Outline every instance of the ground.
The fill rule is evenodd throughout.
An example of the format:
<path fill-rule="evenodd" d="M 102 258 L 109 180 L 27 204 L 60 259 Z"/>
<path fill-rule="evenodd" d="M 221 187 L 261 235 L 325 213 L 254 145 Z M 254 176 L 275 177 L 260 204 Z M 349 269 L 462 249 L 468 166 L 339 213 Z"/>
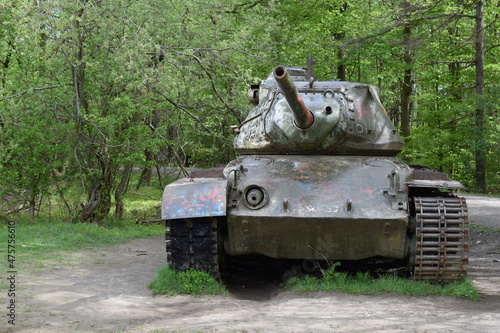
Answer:
<path fill-rule="evenodd" d="M 500 198 L 494 198 L 466 195 L 472 224 L 469 273 L 482 296 L 479 302 L 449 297 L 423 297 L 388 294 L 370 296 L 320 292 L 304 294 L 283 291 L 275 284 L 257 280 L 247 287 L 244 280 L 232 280 L 230 295 L 203 297 L 178 296 L 174 297 L 152 296 L 146 285 L 154 278 L 158 268 L 167 263 L 163 238 L 139 239 L 104 249 L 90 249 L 69 255 L 64 260 L 41 269 L 35 276 L 19 274 L 17 284 L 20 292 L 15 297 L 18 305 L 15 332 L 158 332 L 171 331 L 190 332 L 194 331 L 239 332 L 375 332 L 383 331 L 432 332 L 500 332 L 500 233 L 491 231 L 500 228 Z M 3 315 L 0 331 L 4 331 L 6 321 Z"/>

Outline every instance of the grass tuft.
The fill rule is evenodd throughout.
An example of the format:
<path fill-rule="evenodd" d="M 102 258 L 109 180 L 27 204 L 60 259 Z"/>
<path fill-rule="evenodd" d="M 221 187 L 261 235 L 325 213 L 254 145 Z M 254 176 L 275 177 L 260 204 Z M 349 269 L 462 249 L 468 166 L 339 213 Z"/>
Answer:
<path fill-rule="evenodd" d="M 147 285 L 152 291 L 152 295 L 163 294 L 170 296 L 182 294 L 193 295 L 195 296 L 208 295 L 227 294 L 228 292 L 225 286 L 220 282 L 216 281 L 216 279 L 206 272 L 193 270 L 191 269 L 185 272 L 178 272 L 172 269 L 168 266 L 162 266 L 159 270 L 155 279 Z"/>
<path fill-rule="evenodd" d="M 450 296 L 470 299 L 476 301 L 480 300 L 480 295 L 470 279 L 466 279 L 462 281 L 457 281 L 447 284 L 438 284 L 425 281 L 416 281 L 398 277 L 394 275 L 385 275 L 378 278 L 373 278 L 367 273 L 362 273 L 358 272 L 355 276 L 347 273 L 334 271 L 340 263 L 335 263 L 332 267 L 325 271 L 322 278 L 307 276 L 303 279 L 295 277 L 289 280 L 285 286 L 285 290 L 302 292 L 325 291 L 336 291 L 345 292 L 353 294 L 380 294 L 384 292 L 391 292 L 403 295 L 415 295 L 424 296 L 435 295 Z"/>

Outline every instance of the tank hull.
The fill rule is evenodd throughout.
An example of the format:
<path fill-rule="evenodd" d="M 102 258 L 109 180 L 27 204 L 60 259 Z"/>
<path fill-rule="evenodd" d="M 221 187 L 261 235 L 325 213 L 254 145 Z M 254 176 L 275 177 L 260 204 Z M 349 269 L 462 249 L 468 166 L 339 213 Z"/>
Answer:
<path fill-rule="evenodd" d="M 468 261 L 468 215 L 465 200 L 451 194 L 449 190 L 464 189 L 460 183 L 450 180 L 447 175 L 422 166 L 409 166 L 392 157 L 300 155 L 247 155 L 231 162 L 223 169 L 215 169 L 178 180 L 165 188 L 162 207 L 162 218 L 166 220 L 167 230 L 166 235 L 168 263 L 176 269 L 185 271 L 191 268 L 209 271 L 216 275 L 224 264 L 226 255 L 236 256 L 254 254 L 283 259 L 358 260 L 374 257 L 381 257 L 407 260 L 408 274 L 416 279 L 447 282 L 466 277 Z"/>
<path fill-rule="evenodd" d="M 387 194 L 391 191 L 390 174 L 395 171 L 399 174 L 400 181 L 411 178 L 411 168 L 392 158 L 378 158 L 335 156 L 297 156 L 283 155 L 261 156 L 244 156 L 230 164 L 224 172 L 229 175 L 237 172 L 236 183 L 230 184 L 229 201 L 232 205 L 228 207 L 227 222 L 228 235 L 224 249 L 229 255 L 260 254 L 276 258 L 315 259 L 349 259 L 356 260 L 376 256 L 403 258 L 408 255 L 407 237 L 408 221 L 405 190 L 401 192 L 397 200 L 401 201 L 401 205 L 393 204 L 394 199 Z M 249 188 L 261 188 L 265 193 L 265 204 L 255 209 L 248 203 L 245 194 Z M 399 192 L 399 185 L 393 184 L 393 191 Z"/>

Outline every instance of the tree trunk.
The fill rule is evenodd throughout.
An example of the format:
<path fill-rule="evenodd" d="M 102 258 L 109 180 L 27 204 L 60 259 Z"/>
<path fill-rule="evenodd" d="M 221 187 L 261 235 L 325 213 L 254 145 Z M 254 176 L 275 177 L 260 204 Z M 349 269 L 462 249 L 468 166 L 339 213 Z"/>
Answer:
<path fill-rule="evenodd" d="M 81 217 L 83 221 L 87 221 L 94 222 L 95 220 L 95 211 L 99 204 L 101 200 L 102 190 L 101 182 L 99 178 L 95 176 L 92 189 L 90 193 L 89 198 L 86 205 L 81 204 L 82 206 L 82 210 Z"/>
<path fill-rule="evenodd" d="M 405 140 L 409 137 L 411 133 L 410 114 L 410 106 L 412 87 L 411 83 L 412 77 L 412 66 L 411 43 L 411 23 L 405 23 L 404 28 L 403 34 L 404 44 L 403 46 L 404 50 L 404 73 L 402 89 L 401 96 L 401 126 L 402 134 Z M 407 12 L 409 6 L 408 2 L 404 1 L 403 3 L 404 11 Z M 409 14 L 406 14 L 404 19 L 408 19 Z"/>
<path fill-rule="evenodd" d="M 484 131 L 484 106 L 482 100 L 482 96 L 484 93 L 484 33 L 483 29 L 484 21 L 483 12 L 484 0 L 476 0 L 476 57 L 475 61 L 476 67 L 476 93 L 477 97 L 476 112 L 476 136 L 475 155 L 476 177 L 476 184 L 479 190 L 484 193 L 486 192 L 486 150 L 483 129 Z"/>
<path fill-rule="evenodd" d="M 152 175 L 152 168 L 149 166 L 148 166 L 144 168 L 142 172 L 138 183 L 136 187 L 136 191 L 137 190 L 141 187 L 139 186 L 146 184 L 146 186 L 149 186 L 150 184 L 151 179 Z"/>
<path fill-rule="evenodd" d="M 124 211 L 124 205 L 121 196 L 126 192 L 124 191 L 128 181 L 130 173 L 132 169 L 132 165 L 127 165 L 124 170 L 123 173 L 121 180 L 115 191 L 115 198 L 116 204 L 115 217 L 121 219 L 123 215 Z"/>
<path fill-rule="evenodd" d="M 163 188 L 162 179 L 161 170 L 159 166 L 157 165 L 156 164 L 156 169 L 159 182 L 159 186 L 162 190 Z"/>
<path fill-rule="evenodd" d="M 103 167 L 102 188 L 101 198 L 101 202 L 98 208 L 98 211 L 96 216 L 97 218 L 96 222 L 100 224 L 104 221 L 104 218 L 108 215 L 111 208 L 111 193 L 113 185 L 113 170 L 110 161 L 106 161 Z"/>
<path fill-rule="evenodd" d="M 30 196 L 29 202 L 30 206 L 30 222 L 34 222 L 35 218 L 36 202 L 36 195 L 32 192 Z"/>
<path fill-rule="evenodd" d="M 345 54 L 343 49 L 341 48 L 343 47 L 338 47 L 337 52 L 339 63 L 337 67 L 337 80 L 344 81 L 346 81 L 346 67 L 344 63 L 345 58 Z M 336 34 L 337 38 L 341 39 L 345 38 L 345 33 L 341 33 L 343 34 Z"/>
<path fill-rule="evenodd" d="M 143 170 L 136 188 L 138 190 L 144 183 L 148 186 L 150 186 L 151 179 L 152 175 L 152 169 L 149 165 L 143 169 Z M 147 149 L 145 153 L 146 157 L 146 163 L 153 160 L 154 156 L 153 153 L 148 150 Z"/>
<path fill-rule="evenodd" d="M 92 189 L 87 204 L 82 206 L 82 215 L 81 213 L 82 220 L 100 224 L 102 224 L 105 218 L 109 213 L 111 205 L 111 193 L 113 182 L 113 170 L 111 160 L 108 156 L 103 156 L 103 154 L 95 154 L 100 156 L 98 157 L 99 162 L 101 169 L 101 177 L 95 177 L 94 180 Z"/>
<path fill-rule="evenodd" d="M 58 193 L 60 197 L 60 198 L 66 207 L 66 208 L 68 211 L 68 221 L 71 221 L 72 219 L 72 212 L 71 208 L 68 203 L 63 194 L 57 182 L 55 182 L 56 188 Z"/>

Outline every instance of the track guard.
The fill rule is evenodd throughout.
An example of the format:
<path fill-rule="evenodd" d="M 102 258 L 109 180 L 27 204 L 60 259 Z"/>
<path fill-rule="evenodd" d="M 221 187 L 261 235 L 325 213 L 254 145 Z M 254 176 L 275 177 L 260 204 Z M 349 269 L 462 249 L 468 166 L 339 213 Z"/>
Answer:
<path fill-rule="evenodd" d="M 184 178 L 166 186 L 162 200 L 162 220 L 194 218 L 224 216 L 226 215 L 226 181 L 222 178 Z"/>

